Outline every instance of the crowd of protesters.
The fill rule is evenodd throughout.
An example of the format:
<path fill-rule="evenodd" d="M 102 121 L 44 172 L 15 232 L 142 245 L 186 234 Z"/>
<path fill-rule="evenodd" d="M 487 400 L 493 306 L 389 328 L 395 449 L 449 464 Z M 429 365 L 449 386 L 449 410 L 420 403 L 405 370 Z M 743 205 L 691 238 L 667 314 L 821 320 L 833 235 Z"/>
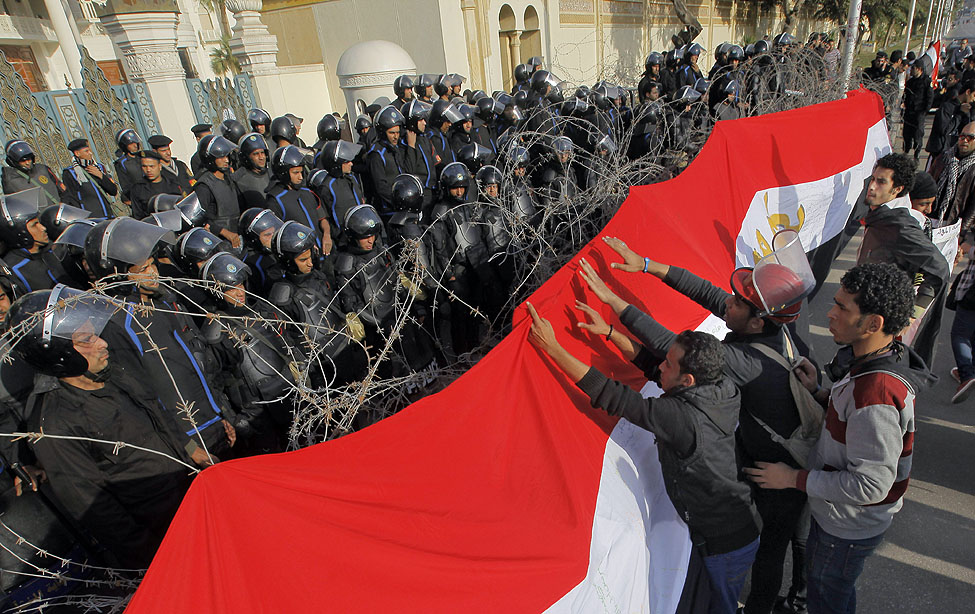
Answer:
<path fill-rule="evenodd" d="M 697 42 L 648 56 L 638 85 L 603 82 L 571 89 L 536 58 L 515 68 L 512 91 L 465 90 L 460 74 L 401 76 L 393 83 L 393 100 L 380 99 L 357 118 L 323 115 L 311 148 L 301 138 L 302 118 L 252 109 L 245 120 L 192 126 L 199 147 L 188 164 L 174 157 L 164 134 L 142 140 L 131 127 L 118 131 L 115 163 L 98 161 L 86 139 L 69 142 L 74 164 L 58 172 L 43 163 L 28 142 L 6 143 L 0 228 L 0 311 L 9 330 L 0 372 L 4 432 L 45 433 L 30 442 L 3 436 L 0 451 L 18 490 L 49 486 L 95 559 L 108 566 L 147 566 L 191 479 L 185 469 L 288 448 L 298 389 L 330 389 L 361 380 L 390 338 L 393 355 L 378 368 L 381 378 L 418 374 L 475 350 L 492 329 L 509 319 L 520 225 L 544 234 L 560 204 L 594 189 L 620 159 L 649 159 L 677 174 L 713 122 L 751 115 L 772 98 L 797 95 L 794 65 L 825 83 L 836 77 L 839 55 L 828 35 L 815 33 L 804 46 L 787 33 L 746 46 L 722 42 L 707 76 L 697 64 L 704 50 Z M 926 110 L 940 104 L 927 150 L 932 154 L 931 174 L 917 173 L 909 156 L 885 156 L 874 170 L 859 211 L 867 228 L 859 265 L 844 276 L 828 320 L 841 351 L 822 374 L 791 325 L 800 314 L 802 295 L 783 308 L 766 309 L 749 269 L 737 270 L 731 294 L 684 270 L 641 257 L 617 239 L 606 239 L 622 258 L 616 269 L 653 274 L 722 318 L 731 331 L 722 343 L 701 332 L 672 333 L 610 291 L 591 267 L 583 265 L 586 284 L 619 316 L 617 329 L 584 305 L 584 329 L 611 342 L 663 388 L 663 397 L 649 401 L 564 352 L 546 321 L 535 314 L 531 337 L 599 407 L 655 432 L 669 497 L 687 524 L 710 579 L 711 612 L 735 612 L 749 569 L 752 577 L 744 612 L 819 612 L 854 611 L 856 576 L 901 505 L 910 468 L 914 396 L 930 379 L 934 332 L 923 329 L 946 304 L 957 308 L 951 346 L 959 357 L 957 398 L 963 401 L 975 383 L 971 346 L 975 327 L 975 268 L 948 292 L 949 265 L 932 241 L 933 230 L 960 220 L 963 238 L 972 220 L 975 72 L 933 93 L 921 61 L 876 61 L 863 78 L 882 81 L 910 69 L 904 97 L 905 150 L 918 155 Z M 791 544 L 795 568 L 788 596 L 781 596 L 784 559 Z M 916 352 L 898 338 L 913 325 Z M 828 554 L 843 548 L 846 569 Z M 805 427 L 805 447 L 793 443 Z"/>

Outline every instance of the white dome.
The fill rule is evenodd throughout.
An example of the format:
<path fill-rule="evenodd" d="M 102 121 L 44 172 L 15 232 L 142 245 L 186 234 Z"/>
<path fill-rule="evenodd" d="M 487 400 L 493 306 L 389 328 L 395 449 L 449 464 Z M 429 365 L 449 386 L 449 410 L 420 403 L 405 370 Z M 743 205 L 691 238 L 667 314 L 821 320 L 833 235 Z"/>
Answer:
<path fill-rule="evenodd" d="M 347 49 L 339 59 L 336 70 L 336 75 L 340 77 L 368 74 L 394 72 L 414 74 L 416 70 L 415 63 L 409 54 L 401 47 L 393 42 L 382 40 L 373 40 L 358 43 Z"/>

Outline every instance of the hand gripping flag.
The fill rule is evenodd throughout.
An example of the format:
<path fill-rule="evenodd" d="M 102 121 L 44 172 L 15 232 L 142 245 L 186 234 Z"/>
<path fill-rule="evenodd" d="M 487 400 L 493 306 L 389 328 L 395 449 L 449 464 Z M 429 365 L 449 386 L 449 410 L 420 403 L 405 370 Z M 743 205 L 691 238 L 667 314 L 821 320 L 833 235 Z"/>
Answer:
<path fill-rule="evenodd" d="M 524 309 L 517 310 L 514 330 L 472 369 L 442 391 L 361 432 L 295 452 L 226 462 L 204 470 L 195 480 L 127 612 L 134 614 L 163 612 L 252 613 L 352 612 L 505 613 L 675 612 L 687 572 L 691 541 L 663 488 L 652 435 L 589 406 L 588 399 L 526 340 L 529 322 Z M 890 150 L 881 100 L 872 93 L 857 90 L 843 100 L 766 116 L 718 123 L 697 159 L 677 179 L 634 189 L 602 234 L 619 237 L 642 255 L 689 269 L 726 289 L 735 266 L 752 263 L 768 249 L 773 232 L 783 227 L 795 227 L 807 249 L 816 247 L 842 230 L 876 158 Z M 648 275 L 622 273 L 608 267 L 616 255 L 597 237 L 529 299 L 554 326 L 565 347 L 610 376 L 640 387 L 647 382 L 601 338 L 593 338 L 576 329 L 575 299 L 598 305 L 577 278 L 579 256 L 587 257 L 613 289 L 673 330 L 711 327 L 713 316 Z"/>

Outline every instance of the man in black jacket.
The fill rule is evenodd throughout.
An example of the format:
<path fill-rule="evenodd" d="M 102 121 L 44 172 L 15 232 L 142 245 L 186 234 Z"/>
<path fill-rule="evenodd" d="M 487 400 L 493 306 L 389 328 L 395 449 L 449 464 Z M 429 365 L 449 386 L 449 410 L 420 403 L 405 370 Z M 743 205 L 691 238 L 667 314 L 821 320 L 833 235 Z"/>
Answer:
<path fill-rule="evenodd" d="M 75 139 L 68 144 L 68 150 L 73 154 L 74 164 L 62 171 L 62 179 L 67 192 L 75 196 L 81 207 L 89 211 L 96 217 L 113 217 L 115 213 L 112 208 L 113 199 L 118 193 L 118 188 L 111 176 L 102 164 L 96 162 L 88 141 L 84 139 Z"/>
<path fill-rule="evenodd" d="M 906 82 L 903 103 L 903 115 L 904 129 L 903 133 L 904 145 L 904 153 L 914 152 L 914 158 L 918 159 L 922 146 L 924 135 L 924 120 L 933 103 L 933 91 L 930 78 L 925 75 L 923 61 L 915 61 L 910 68 L 910 79 Z"/>
<path fill-rule="evenodd" d="M 975 81 L 965 81 L 960 84 L 958 91 L 953 97 L 944 100 L 935 115 L 930 136 L 926 145 L 925 149 L 933 158 L 955 143 L 958 134 L 963 126 L 975 120 L 975 109 L 972 108 L 972 104 L 975 100 Z"/>
<path fill-rule="evenodd" d="M 795 296 L 787 308 L 765 314 L 749 268 L 738 269 L 732 281 L 733 293 L 725 292 L 686 270 L 645 259 L 631 250 L 620 239 L 606 238 L 605 242 L 624 258 L 623 263 L 613 263 L 613 268 L 629 272 L 645 272 L 656 276 L 678 292 L 690 298 L 724 320 L 730 331 L 722 344 L 725 377 L 741 390 L 742 409 L 736 435 L 743 461 L 782 462 L 799 469 L 799 464 L 785 448 L 774 440 L 769 430 L 786 440 L 802 421 L 789 384 L 790 373 L 758 346 L 764 346 L 794 362 L 809 351 L 801 340 L 795 343 L 784 325 L 798 317 L 802 296 Z M 756 495 L 756 503 L 763 522 L 762 538 L 752 571 L 752 583 L 745 612 L 771 612 L 780 587 L 786 550 L 799 522 L 806 496 L 797 491 L 778 491 L 771 496 L 763 490 Z M 678 337 L 650 316 L 617 296 L 605 285 L 588 263 L 583 259 L 581 275 L 598 298 L 611 306 L 622 322 L 638 339 L 648 354 L 636 362 L 663 358 Z M 613 337 L 625 343 L 626 336 Z"/>
<path fill-rule="evenodd" d="M 202 206 L 207 213 L 211 232 L 231 242 L 234 247 L 240 247 L 240 239 L 238 233 L 238 221 L 241 209 L 237 189 L 231 177 L 229 157 L 235 148 L 234 144 L 222 136 L 209 136 L 200 141 L 199 150 L 204 170 L 194 188 Z"/>
<path fill-rule="evenodd" d="M 152 150 L 146 150 L 138 153 L 143 174 L 143 178 L 131 186 L 128 193 L 131 203 L 132 218 L 141 220 L 154 212 L 150 210 L 149 203 L 152 197 L 158 194 L 171 194 L 186 197 L 186 193 L 182 191 L 174 176 L 169 173 L 162 173 L 162 157 L 156 152 Z"/>
<path fill-rule="evenodd" d="M 660 397 L 647 399 L 624 383 L 608 379 L 604 374 L 577 359 L 559 344 L 550 321 L 540 318 L 530 303 L 528 307 L 533 321 L 528 339 L 552 359 L 558 366 L 591 400 L 592 404 L 654 433 L 663 477 L 668 495 L 679 515 L 687 524 L 694 545 L 701 550 L 711 583 L 710 613 L 734 614 L 745 577 L 759 546 L 759 520 L 748 486 L 738 479 L 735 457 L 735 427 L 738 417 L 741 396 L 733 383 L 724 377 L 721 344 L 710 334 L 686 330 L 676 337 L 663 360 L 656 358 L 641 362 L 648 355 L 630 338 L 616 344 L 625 346 L 624 355 L 650 376 L 656 375 L 664 394 Z M 626 337 L 605 324 L 595 311 L 585 307 L 594 322 L 582 327 L 608 338 Z"/>
<path fill-rule="evenodd" d="M 190 170 L 184 162 L 175 158 L 172 154 L 171 147 L 172 139 L 164 135 L 154 135 L 148 138 L 148 145 L 162 157 L 162 163 L 161 167 L 163 172 L 172 174 L 176 179 L 182 191 L 188 194 L 192 189 L 195 182 L 193 178 L 195 173 L 191 174 Z"/>

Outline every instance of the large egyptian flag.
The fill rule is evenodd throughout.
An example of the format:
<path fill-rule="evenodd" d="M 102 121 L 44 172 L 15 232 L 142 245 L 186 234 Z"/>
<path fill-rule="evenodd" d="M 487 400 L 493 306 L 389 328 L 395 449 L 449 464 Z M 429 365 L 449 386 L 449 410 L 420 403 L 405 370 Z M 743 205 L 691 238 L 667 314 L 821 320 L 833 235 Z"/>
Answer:
<path fill-rule="evenodd" d="M 442 391 L 361 432 L 295 452 L 222 463 L 204 471 L 195 480 L 128 611 L 133 613 L 420 612 L 427 613 L 674 612 L 684 584 L 691 550 L 687 531 L 664 492 L 652 434 L 591 407 L 586 397 L 526 340 L 529 323 L 523 308 L 516 313 L 514 330 L 472 369 Z M 806 248 L 813 248 L 842 229 L 876 158 L 890 150 L 881 100 L 872 93 L 857 90 L 846 99 L 778 114 L 719 123 L 696 160 L 677 179 L 634 189 L 603 233 L 621 238 L 642 255 L 687 268 L 728 289 L 731 270 L 768 251 L 773 232 L 782 227 L 797 227 Z M 570 351 L 615 378 L 642 388 L 647 382 L 603 340 L 578 332 L 575 299 L 598 305 L 577 276 L 579 256 L 587 257 L 615 290 L 674 330 L 713 326 L 708 313 L 649 276 L 623 273 L 608 268 L 615 256 L 599 238 L 588 245 L 530 298 Z"/>

